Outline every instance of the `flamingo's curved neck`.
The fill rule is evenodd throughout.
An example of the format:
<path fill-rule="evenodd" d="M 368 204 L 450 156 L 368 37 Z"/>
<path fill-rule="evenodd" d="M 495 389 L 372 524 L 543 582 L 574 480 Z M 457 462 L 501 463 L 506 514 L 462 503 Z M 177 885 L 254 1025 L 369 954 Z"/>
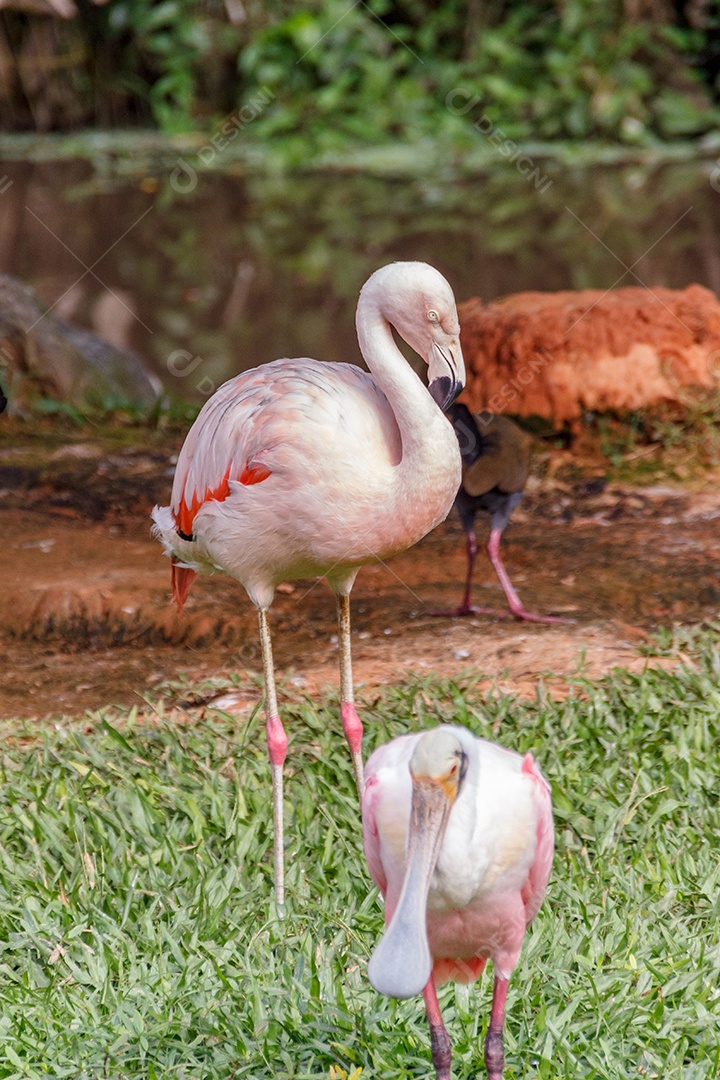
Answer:
<path fill-rule="evenodd" d="M 370 371 L 392 407 L 401 436 L 403 452 L 403 466 L 415 467 L 432 453 L 433 440 L 427 428 L 450 427 L 418 376 L 412 369 L 395 343 L 390 326 L 372 295 L 362 294 L 358 303 L 356 323 L 360 349 Z"/>

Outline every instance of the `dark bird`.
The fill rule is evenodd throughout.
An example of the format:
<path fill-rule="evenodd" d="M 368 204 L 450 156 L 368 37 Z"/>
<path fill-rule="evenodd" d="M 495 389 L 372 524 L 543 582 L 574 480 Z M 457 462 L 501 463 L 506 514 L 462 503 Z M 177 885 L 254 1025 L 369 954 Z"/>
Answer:
<path fill-rule="evenodd" d="M 472 578 L 477 551 L 474 523 L 477 512 L 482 511 L 491 515 L 491 531 L 487 546 L 488 555 L 503 588 L 512 615 L 521 620 L 549 623 L 564 621 L 558 617 L 534 614 L 525 609 L 507 574 L 499 553 L 501 535 L 522 496 L 529 474 L 533 440 L 531 436 L 506 417 L 483 411 L 473 415 L 463 403 L 454 403 L 446 412 L 458 439 L 462 461 L 462 482 L 454 503 L 467 536 L 468 571 L 463 599 L 458 609 L 438 612 L 434 614 L 452 617 L 482 613 L 495 614 L 492 610 L 471 605 Z"/>

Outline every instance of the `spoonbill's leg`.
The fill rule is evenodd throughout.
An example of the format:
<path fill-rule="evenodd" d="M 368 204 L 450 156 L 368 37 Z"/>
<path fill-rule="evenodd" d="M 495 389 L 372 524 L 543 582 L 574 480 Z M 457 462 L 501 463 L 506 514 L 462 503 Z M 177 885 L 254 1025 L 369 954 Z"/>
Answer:
<path fill-rule="evenodd" d="M 288 738 L 279 715 L 275 682 L 271 640 L 266 609 L 259 609 L 259 626 L 262 650 L 265 692 L 266 722 L 266 732 L 268 751 L 271 764 L 274 826 L 274 869 L 276 901 L 279 907 L 284 904 L 284 818 L 283 795 L 283 767 L 287 752 Z"/>
<path fill-rule="evenodd" d="M 508 980 L 495 977 L 494 981 L 492 1005 L 490 1022 L 485 1041 L 485 1062 L 489 1080 L 502 1080 L 504 1060 L 503 1029 L 505 1008 L 508 986 Z"/>
<path fill-rule="evenodd" d="M 353 690 L 351 649 L 350 614 L 350 596 L 337 594 L 337 603 L 338 637 L 339 642 L 341 715 L 343 730 L 351 753 L 358 794 L 361 801 L 363 792 L 362 725 L 355 708 Z"/>
<path fill-rule="evenodd" d="M 488 554 L 491 562 L 505 593 L 512 615 L 521 620 L 539 623 L 562 623 L 570 621 L 562 618 L 548 615 L 538 615 L 526 611 L 520 599 L 511 582 L 500 556 L 499 547 L 502 530 L 494 528 L 491 531 L 487 547 Z"/>
<path fill-rule="evenodd" d="M 443 1022 L 437 997 L 434 980 L 432 973 L 422 993 L 423 995 L 430 1029 L 432 1058 L 436 1072 L 437 1080 L 450 1080 L 451 1052 L 451 1045 L 449 1036 Z"/>

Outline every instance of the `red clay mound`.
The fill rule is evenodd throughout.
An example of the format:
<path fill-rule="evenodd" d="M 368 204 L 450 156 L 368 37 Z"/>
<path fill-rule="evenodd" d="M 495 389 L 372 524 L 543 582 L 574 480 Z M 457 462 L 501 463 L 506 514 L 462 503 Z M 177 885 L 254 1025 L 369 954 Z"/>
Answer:
<path fill-rule="evenodd" d="M 720 302 L 711 291 L 694 283 L 683 290 L 633 287 L 605 292 L 598 290 L 552 293 L 527 292 L 514 295 L 486 304 L 475 298 L 459 305 L 462 344 L 467 368 L 467 387 L 463 398 L 471 409 L 539 416 L 559 425 L 579 419 L 585 410 L 625 412 L 662 403 L 685 403 L 690 387 L 709 390 L 720 385 Z"/>

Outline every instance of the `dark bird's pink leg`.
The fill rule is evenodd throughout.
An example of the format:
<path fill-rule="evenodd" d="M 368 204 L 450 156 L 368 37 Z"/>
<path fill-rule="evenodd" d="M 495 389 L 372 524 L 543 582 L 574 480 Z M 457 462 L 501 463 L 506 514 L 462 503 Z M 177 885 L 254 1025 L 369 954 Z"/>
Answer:
<path fill-rule="evenodd" d="M 477 552 L 477 543 L 474 530 L 470 529 L 467 533 L 467 556 L 468 564 L 465 589 L 463 599 L 460 606 L 456 609 L 444 610 L 433 610 L 428 613 L 433 616 L 454 618 L 479 614 L 498 614 L 495 610 L 475 607 L 471 603 L 472 580 Z"/>
<path fill-rule="evenodd" d="M 490 1023 L 485 1041 L 485 1062 L 489 1080 L 502 1080 L 504 1060 L 503 1029 L 505 1009 L 508 986 L 508 980 L 495 977 L 493 991 L 493 996 Z"/>
<path fill-rule="evenodd" d="M 423 994 L 430 1029 L 432 1058 L 436 1073 L 437 1080 L 450 1080 L 451 1052 L 451 1046 L 449 1037 L 443 1021 L 437 997 L 434 980 L 432 973 L 422 993 Z"/>
<path fill-rule="evenodd" d="M 526 611 L 510 580 L 499 553 L 500 538 L 503 530 L 498 528 L 492 528 L 487 547 L 488 555 L 504 591 L 512 615 L 517 619 L 540 623 L 565 623 L 571 621 L 560 617 L 536 614 Z M 442 617 L 460 617 L 478 614 L 485 614 L 503 617 L 504 613 L 491 608 L 479 607 L 471 604 L 472 581 L 477 553 L 477 543 L 474 529 L 467 529 L 467 555 L 468 565 L 465 589 L 462 602 L 458 608 L 449 610 L 431 610 L 430 615 Z"/>
<path fill-rule="evenodd" d="M 467 557 L 468 563 L 465 590 L 462 602 L 456 613 L 457 615 L 472 614 L 474 610 L 471 604 L 471 595 L 474 566 L 477 554 L 477 544 L 474 530 L 470 530 L 467 535 Z"/>
<path fill-rule="evenodd" d="M 499 552 L 500 540 L 502 533 L 502 529 L 492 528 L 487 547 L 488 554 L 491 562 L 505 593 L 511 613 L 515 618 L 526 621 L 541 623 L 561 623 L 569 621 L 559 617 L 547 615 L 539 615 L 526 611 L 515 590 L 506 571 Z"/>

